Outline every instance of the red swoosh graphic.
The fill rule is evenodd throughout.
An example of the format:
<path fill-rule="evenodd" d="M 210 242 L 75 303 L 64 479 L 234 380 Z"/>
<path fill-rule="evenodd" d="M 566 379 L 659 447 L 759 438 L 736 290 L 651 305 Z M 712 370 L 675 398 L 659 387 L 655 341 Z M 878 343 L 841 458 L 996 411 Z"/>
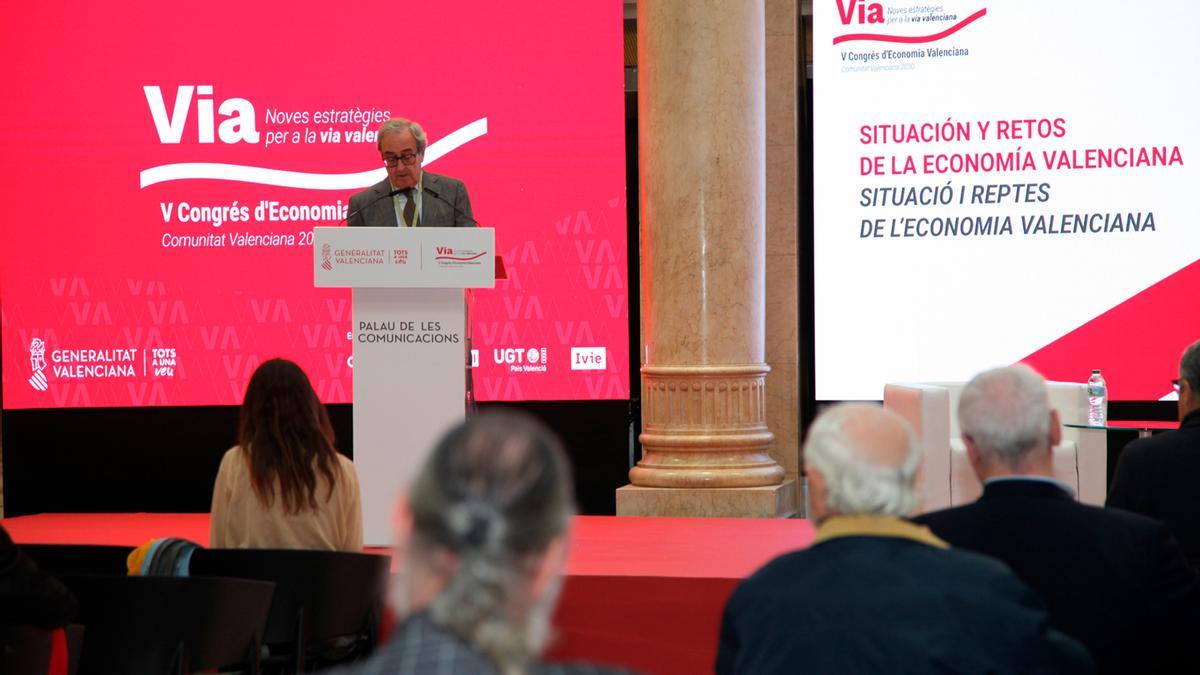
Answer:
<path fill-rule="evenodd" d="M 470 257 L 439 256 L 435 256 L 435 260 L 446 260 L 467 261 L 474 260 L 486 254 L 481 252 L 481 253 L 475 255 Z"/>
<path fill-rule="evenodd" d="M 986 15 L 987 9 L 983 8 L 944 31 L 926 36 L 898 36 L 882 34 L 860 33 L 843 35 L 833 38 L 833 45 L 848 41 L 875 41 L 901 43 L 925 43 L 940 40 L 960 30 L 969 24 Z"/>

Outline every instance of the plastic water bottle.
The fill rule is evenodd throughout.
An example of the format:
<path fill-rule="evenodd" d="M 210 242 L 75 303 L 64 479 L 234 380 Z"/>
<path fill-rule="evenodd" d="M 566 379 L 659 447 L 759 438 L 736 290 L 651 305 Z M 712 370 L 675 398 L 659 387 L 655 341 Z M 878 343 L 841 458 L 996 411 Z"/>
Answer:
<path fill-rule="evenodd" d="M 1105 426 L 1107 410 L 1107 385 L 1099 369 L 1093 369 L 1087 385 L 1089 406 L 1088 411 L 1088 426 Z"/>

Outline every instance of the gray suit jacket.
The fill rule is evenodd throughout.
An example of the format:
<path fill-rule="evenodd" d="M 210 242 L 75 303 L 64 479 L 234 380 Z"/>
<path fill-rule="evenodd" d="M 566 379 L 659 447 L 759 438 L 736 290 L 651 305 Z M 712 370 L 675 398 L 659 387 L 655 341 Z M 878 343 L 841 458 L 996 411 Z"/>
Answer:
<path fill-rule="evenodd" d="M 466 188 L 463 181 L 425 171 L 422 177 L 422 212 L 417 226 L 428 227 L 471 227 L 476 225 Z M 390 182 L 386 179 L 355 194 L 350 197 L 348 226 L 393 227 L 397 225 L 393 200 L 385 197 L 391 190 Z"/>

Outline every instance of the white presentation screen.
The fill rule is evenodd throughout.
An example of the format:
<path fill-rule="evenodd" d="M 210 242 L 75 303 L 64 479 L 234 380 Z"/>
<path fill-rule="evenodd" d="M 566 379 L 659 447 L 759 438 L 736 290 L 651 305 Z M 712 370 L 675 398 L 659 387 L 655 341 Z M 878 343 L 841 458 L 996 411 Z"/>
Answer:
<path fill-rule="evenodd" d="M 1200 189 L 1200 61 L 1194 52 L 1200 5 L 1183 1 L 1150 3 L 1020 0 L 888 1 L 818 0 L 814 3 L 814 283 L 816 396 L 820 400 L 880 400 L 886 382 L 960 380 L 988 367 L 1026 361 L 1054 380 L 1085 381 L 1092 368 L 1103 368 L 1114 400 L 1155 400 L 1171 396 L 1180 352 L 1200 335 L 1200 229 L 1195 198 Z"/>

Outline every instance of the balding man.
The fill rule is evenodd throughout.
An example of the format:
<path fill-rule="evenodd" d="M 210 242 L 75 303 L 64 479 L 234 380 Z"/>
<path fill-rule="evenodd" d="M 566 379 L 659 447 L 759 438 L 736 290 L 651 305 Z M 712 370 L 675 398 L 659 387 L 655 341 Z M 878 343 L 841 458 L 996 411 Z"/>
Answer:
<path fill-rule="evenodd" d="M 811 517 L 819 525 L 812 548 L 778 557 L 741 584 L 728 601 L 723 621 L 716 669 L 719 674 L 826 673 L 1091 673 L 1091 662 L 1079 644 L 1046 627 L 1046 613 L 1040 600 L 996 561 L 953 549 L 923 528 L 902 519 L 918 504 L 915 483 L 922 457 L 904 420 L 875 405 L 843 405 L 832 407 L 813 423 L 805 447 Z"/>
<path fill-rule="evenodd" d="M 1013 366 L 981 372 L 961 391 L 957 417 L 970 462 L 985 490 L 977 502 L 925 515 L 916 520 L 953 545 L 995 557 L 1044 598 L 1049 609 L 1051 625 L 1081 642 L 1091 652 L 1100 673 L 1173 673 L 1198 672 L 1193 641 L 1200 632 L 1198 582 L 1167 527 L 1156 521 L 1129 513 L 1077 503 L 1069 487 L 1053 480 L 1053 449 L 1062 439 L 1058 413 L 1051 408 L 1044 378 L 1026 366 Z"/>

